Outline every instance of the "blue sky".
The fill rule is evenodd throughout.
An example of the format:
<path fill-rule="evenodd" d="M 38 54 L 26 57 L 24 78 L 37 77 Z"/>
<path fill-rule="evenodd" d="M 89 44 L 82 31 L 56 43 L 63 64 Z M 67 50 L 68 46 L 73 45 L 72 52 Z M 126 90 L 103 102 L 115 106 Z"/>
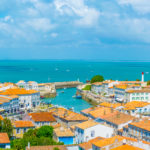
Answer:
<path fill-rule="evenodd" d="M 0 50 L 1 52 L 0 59 L 86 59 L 109 60 L 142 60 L 146 61 L 150 59 L 150 0 L 8 0 L 0 0 Z"/>

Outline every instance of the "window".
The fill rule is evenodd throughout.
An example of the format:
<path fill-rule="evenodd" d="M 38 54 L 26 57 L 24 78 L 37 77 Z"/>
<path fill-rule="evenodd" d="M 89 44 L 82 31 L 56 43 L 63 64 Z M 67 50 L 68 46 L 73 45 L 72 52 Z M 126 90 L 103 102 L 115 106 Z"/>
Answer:
<path fill-rule="evenodd" d="M 16 133 L 19 134 L 20 133 L 20 129 L 16 129 Z"/>
<path fill-rule="evenodd" d="M 23 132 L 25 133 L 26 132 L 26 128 L 24 128 Z"/>
<path fill-rule="evenodd" d="M 91 131 L 91 137 L 94 137 L 95 135 L 95 131 Z"/>
<path fill-rule="evenodd" d="M 146 97 L 146 100 L 148 100 L 148 97 Z"/>

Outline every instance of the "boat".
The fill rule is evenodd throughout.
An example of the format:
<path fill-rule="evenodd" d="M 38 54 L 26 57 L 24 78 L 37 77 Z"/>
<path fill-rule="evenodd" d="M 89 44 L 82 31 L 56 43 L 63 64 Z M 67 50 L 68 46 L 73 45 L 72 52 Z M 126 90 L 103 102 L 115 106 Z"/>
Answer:
<path fill-rule="evenodd" d="M 44 96 L 40 96 L 41 99 L 45 99 L 45 97 Z"/>
<path fill-rule="evenodd" d="M 82 99 L 82 96 L 80 95 L 76 95 L 76 99 Z"/>

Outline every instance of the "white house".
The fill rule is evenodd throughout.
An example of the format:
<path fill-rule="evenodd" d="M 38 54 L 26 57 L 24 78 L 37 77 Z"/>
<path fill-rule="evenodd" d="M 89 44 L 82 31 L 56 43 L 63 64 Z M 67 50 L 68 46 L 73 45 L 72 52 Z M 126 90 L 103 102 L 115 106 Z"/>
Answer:
<path fill-rule="evenodd" d="M 32 109 L 30 108 L 35 107 L 39 105 L 40 103 L 40 93 L 38 91 L 34 90 L 17 89 L 16 89 L 7 89 L 7 90 L 1 93 L 0 94 L 1 95 L 9 96 L 12 95 L 17 95 L 19 96 L 19 100 L 20 108 L 23 109 Z"/>
<path fill-rule="evenodd" d="M 130 90 L 126 92 L 126 98 L 128 102 L 135 101 L 137 101 L 150 102 L 150 89 L 142 89 L 140 90 Z"/>
<path fill-rule="evenodd" d="M 81 143 L 86 142 L 99 136 L 102 137 L 107 138 L 112 136 L 114 132 L 114 129 L 110 127 L 103 125 L 92 120 L 87 120 L 89 121 L 86 121 L 82 123 L 75 125 L 75 140 L 76 144 L 77 144 Z"/>
<path fill-rule="evenodd" d="M 16 84 L 19 88 L 23 88 L 27 90 L 38 90 L 38 83 L 34 81 L 25 82 L 24 80 L 21 80 L 17 83 Z"/>

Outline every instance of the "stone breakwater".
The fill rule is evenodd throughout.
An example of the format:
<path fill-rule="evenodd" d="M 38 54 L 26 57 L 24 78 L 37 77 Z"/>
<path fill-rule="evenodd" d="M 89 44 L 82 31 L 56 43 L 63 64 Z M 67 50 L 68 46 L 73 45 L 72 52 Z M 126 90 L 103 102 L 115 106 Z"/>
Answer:
<path fill-rule="evenodd" d="M 54 84 L 56 89 L 69 88 L 70 88 L 76 87 L 83 84 L 82 82 L 76 81 L 67 81 L 65 82 L 56 82 L 52 83 Z"/>

